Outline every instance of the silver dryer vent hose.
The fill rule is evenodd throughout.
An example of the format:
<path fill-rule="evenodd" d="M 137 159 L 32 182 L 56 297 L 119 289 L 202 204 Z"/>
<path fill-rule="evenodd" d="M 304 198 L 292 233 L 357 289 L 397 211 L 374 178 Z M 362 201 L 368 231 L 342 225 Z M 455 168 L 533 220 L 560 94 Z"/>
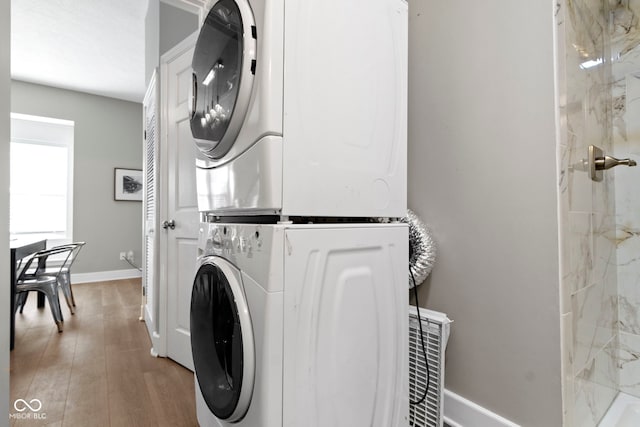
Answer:
<path fill-rule="evenodd" d="M 420 285 L 425 280 L 432 270 L 436 257 L 436 245 L 430 231 L 427 227 L 414 212 L 408 209 L 407 216 L 400 220 L 409 225 L 409 254 L 410 272 L 408 277 L 409 285 L 409 289 L 413 288 L 412 273 L 415 280 L 416 285 Z"/>

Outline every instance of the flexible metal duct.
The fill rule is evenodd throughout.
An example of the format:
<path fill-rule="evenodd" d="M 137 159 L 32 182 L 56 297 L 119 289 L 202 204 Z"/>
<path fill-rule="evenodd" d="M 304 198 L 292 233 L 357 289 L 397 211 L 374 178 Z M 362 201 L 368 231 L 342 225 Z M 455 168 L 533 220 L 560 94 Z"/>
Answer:
<path fill-rule="evenodd" d="M 409 289 L 413 288 L 413 281 L 411 275 L 412 273 L 416 285 L 420 285 L 425 280 L 432 270 L 436 257 L 436 245 L 430 231 L 422 221 L 417 216 L 413 211 L 407 209 L 407 216 L 400 220 L 409 225 L 409 251 L 410 271 L 408 279 L 409 283 Z"/>

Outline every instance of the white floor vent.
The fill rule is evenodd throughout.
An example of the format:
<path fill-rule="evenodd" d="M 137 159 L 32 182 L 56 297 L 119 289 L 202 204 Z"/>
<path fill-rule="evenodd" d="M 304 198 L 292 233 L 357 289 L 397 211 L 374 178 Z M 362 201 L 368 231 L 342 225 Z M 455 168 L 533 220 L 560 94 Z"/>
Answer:
<path fill-rule="evenodd" d="M 423 339 L 428 360 L 429 376 L 429 384 L 426 397 L 422 402 L 415 405 L 410 404 L 410 426 L 419 427 L 443 427 L 444 366 L 446 345 L 449 337 L 451 320 L 445 314 L 426 309 L 420 307 L 420 314 L 422 322 Z M 416 307 L 410 305 L 409 310 L 409 375 L 410 397 L 411 402 L 418 402 L 424 394 L 427 383 L 427 365 L 425 361 L 420 335 L 420 329 Z"/>

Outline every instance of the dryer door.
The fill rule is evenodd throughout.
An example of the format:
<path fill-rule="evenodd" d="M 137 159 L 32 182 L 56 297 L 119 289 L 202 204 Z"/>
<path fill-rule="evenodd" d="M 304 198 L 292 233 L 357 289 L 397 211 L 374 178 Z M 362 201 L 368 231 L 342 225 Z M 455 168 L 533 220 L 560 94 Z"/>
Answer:
<path fill-rule="evenodd" d="M 247 111 L 256 67 L 256 31 L 254 18 L 247 0 L 220 0 L 214 4 L 202 25 L 195 49 L 192 62 L 193 73 L 192 77 L 190 110 L 191 114 L 190 124 L 192 133 L 198 147 L 206 156 L 218 160 L 229 151 L 239 132 Z"/>
<path fill-rule="evenodd" d="M 255 357 L 253 335 L 251 321 L 239 271 L 233 266 L 222 258 L 212 256 L 202 259 L 194 281 L 191 303 L 191 341 L 196 377 L 203 397 L 209 408 L 216 417 L 231 422 L 240 420 L 248 410 L 254 385 Z"/>

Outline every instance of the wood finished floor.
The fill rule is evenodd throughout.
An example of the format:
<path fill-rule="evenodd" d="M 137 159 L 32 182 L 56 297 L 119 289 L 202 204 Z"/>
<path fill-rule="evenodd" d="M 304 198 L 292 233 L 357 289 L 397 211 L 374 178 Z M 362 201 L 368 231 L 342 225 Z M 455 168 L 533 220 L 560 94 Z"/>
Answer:
<path fill-rule="evenodd" d="M 43 403 L 39 414 L 46 414 L 46 420 L 12 418 L 10 426 L 93 426 L 134 427 L 149 426 L 197 426 L 195 411 L 193 375 L 190 371 L 169 359 L 150 357 L 150 342 L 144 323 L 139 321 L 140 307 L 140 279 L 73 285 L 77 307 L 75 316 L 70 315 L 63 298 L 64 333 L 58 333 L 48 307 L 37 310 L 35 293 L 31 293 L 23 314 L 16 314 L 16 335 L 15 348 L 11 353 L 11 403 L 10 413 L 17 414 L 12 403 L 17 399 L 38 399 Z"/>

